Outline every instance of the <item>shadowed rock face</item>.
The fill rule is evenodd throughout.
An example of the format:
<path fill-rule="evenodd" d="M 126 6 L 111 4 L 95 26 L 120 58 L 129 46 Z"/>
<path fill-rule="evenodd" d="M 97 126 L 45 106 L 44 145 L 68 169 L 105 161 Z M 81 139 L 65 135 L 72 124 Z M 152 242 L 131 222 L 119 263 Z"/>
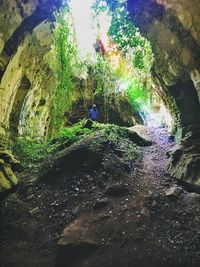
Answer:
<path fill-rule="evenodd" d="M 200 142 L 199 138 L 200 134 L 199 125 L 198 125 L 191 127 L 183 140 L 182 140 L 180 145 L 176 145 L 171 151 L 169 151 L 170 158 L 168 166 L 168 171 L 170 175 L 175 177 L 185 184 L 191 189 L 195 191 L 200 192 L 200 167 L 199 169 L 200 163 Z"/>
<path fill-rule="evenodd" d="M 136 123 L 142 125 L 144 122 L 141 116 L 139 111 L 138 111 L 133 107 L 131 106 L 126 98 L 122 96 L 117 96 L 116 99 L 112 99 L 112 101 L 110 101 L 109 105 L 106 106 L 104 102 L 105 102 L 102 96 L 93 100 L 93 102 L 97 104 L 100 114 L 98 120 L 98 122 L 104 123 L 102 122 L 114 123 L 121 126 L 125 126 L 129 127 L 135 125 Z M 88 110 L 90 106 L 91 108 L 91 96 L 86 98 L 85 97 L 84 101 L 77 101 L 73 104 L 71 112 L 68 114 L 66 114 L 69 123 L 75 123 L 89 115 L 88 114 Z M 92 87 L 91 87 L 84 90 L 92 89 Z M 107 107 L 107 111 L 106 113 L 106 109 Z"/>
<path fill-rule="evenodd" d="M 189 81 L 181 82 L 177 82 L 175 85 L 168 87 L 169 91 L 174 98 L 180 114 L 180 119 L 183 130 L 183 135 L 188 132 L 188 128 L 186 128 L 190 125 L 195 125 L 199 123 L 200 121 L 200 107 L 197 92 L 195 87 L 192 81 L 188 80 Z"/>

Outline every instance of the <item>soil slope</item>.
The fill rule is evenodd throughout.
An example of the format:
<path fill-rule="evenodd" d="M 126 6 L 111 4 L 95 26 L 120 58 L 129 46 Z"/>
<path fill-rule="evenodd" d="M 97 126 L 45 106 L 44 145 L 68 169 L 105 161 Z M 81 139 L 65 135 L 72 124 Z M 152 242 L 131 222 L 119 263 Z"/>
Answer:
<path fill-rule="evenodd" d="M 85 139 L 68 150 L 54 156 L 54 163 L 51 158 L 46 161 L 40 181 L 36 184 L 24 187 L 1 201 L 0 207 L 1 213 L 0 237 L 1 247 L 0 257 L 1 261 L 0 267 L 43 267 L 131 267 L 159 267 L 200 266 L 200 212 L 199 208 L 200 194 L 189 192 L 166 174 L 165 168 L 167 160 L 166 152 L 172 145 L 163 129 L 139 128 L 131 129 L 141 132 L 154 142 L 151 146 L 137 140 L 132 136 L 117 136 L 116 132 L 107 139 L 101 133 Z"/>

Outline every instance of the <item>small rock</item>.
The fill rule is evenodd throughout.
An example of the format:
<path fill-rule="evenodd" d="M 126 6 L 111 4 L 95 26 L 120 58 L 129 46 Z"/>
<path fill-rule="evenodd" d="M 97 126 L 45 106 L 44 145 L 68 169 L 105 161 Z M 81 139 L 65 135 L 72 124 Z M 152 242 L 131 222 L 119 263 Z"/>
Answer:
<path fill-rule="evenodd" d="M 156 200 L 153 200 L 152 205 L 153 208 L 157 206 L 157 204 Z"/>
<path fill-rule="evenodd" d="M 72 211 L 72 215 L 76 217 L 80 215 L 82 210 L 82 206 L 80 205 L 76 206 Z"/>
<path fill-rule="evenodd" d="M 171 187 L 165 191 L 165 195 L 168 197 L 177 197 L 183 192 L 182 188 L 175 186 L 173 186 Z"/>
<path fill-rule="evenodd" d="M 126 186 L 122 185 L 114 185 L 112 186 L 108 186 L 105 192 L 106 195 L 114 197 L 117 197 L 125 195 L 129 193 L 129 189 Z"/>
<path fill-rule="evenodd" d="M 35 214 L 39 212 L 39 207 L 37 207 L 29 211 L 31 215 Z"/>
<path fill-rule="evenodd" d="M 179 230 L 180 228 L 181 230 L 181 224 L 179 222 L 175 222 L 173 225 L 175 229 Z"/>
<path fill-rule="evenodd" d="M 31 194 L 27 196 L 26 200 L 29 200 L 27 201 L 34 199 L 34 194 Z"/>
<path fill-rule="evenodd" d="M 144 208 L 141 210 L 141 214 L 148 217 L 150 216 L 149 210 L 145 208 Z"/>

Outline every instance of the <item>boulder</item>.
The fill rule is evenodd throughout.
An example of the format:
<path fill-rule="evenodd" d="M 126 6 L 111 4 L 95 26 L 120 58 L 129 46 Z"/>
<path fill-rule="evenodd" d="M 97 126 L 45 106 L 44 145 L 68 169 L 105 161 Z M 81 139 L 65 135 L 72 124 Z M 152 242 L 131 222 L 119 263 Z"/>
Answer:
<path fill-rule="evenodd" d="M 14 173 L 13 170 L 17 168 L 19 165 L 19 161 L 15 158 L 11 152 L 5 149 L 0 149 L 0 192 L 10 189 L 11 189 L 11 187 L 18 184 L 18 179 Z"/>
<path fill-rule="evenodd" d="M 67 266 L 66 264 L 74 263 L 80 259 L 90 255 L 91 254 L 98 248 L 98 244 L 91 230 L 91 226 L 94 221 L 95 220 L 91 218 L 86 216 L 82 216 L 73 222 L 68 226 L 65 228 L 58 243 L 57 264 L 57 266 L 62 267 Z"/>
<path fill-rule="evenodd" d="M 169 161 L 167 169 L 170 175 L 180 180 L 193 190 L 200 192 L 200 167 L 199 169 L 200 163 L 200 144 L 199 135 L 197 136 L 195 132 L 193 133 L 188 133 L 184 139 L 182 140 L 180 145 L 176 145 L 169 153 Z"/>
<path fill-rule="evenodd" d="M 183 192 L 182 188 L 181 188 L 177 186 L 173 186 L 171 187 L 165 191 L 165 195 L 168 197 L 177 197 Z"/>

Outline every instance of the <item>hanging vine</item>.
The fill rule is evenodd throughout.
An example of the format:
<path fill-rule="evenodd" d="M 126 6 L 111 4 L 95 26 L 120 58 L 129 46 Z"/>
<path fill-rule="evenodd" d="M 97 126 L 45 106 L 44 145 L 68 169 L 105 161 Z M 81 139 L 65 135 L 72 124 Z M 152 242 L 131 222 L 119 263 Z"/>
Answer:
<path fill-rule="evenodd" d="M 75 45 L 74 46 L 72 35 L 70 31 L 70 24 L 66 20 L 66 14 L 70 14 L 65 8 L 61 13 L 57 15 L 57 20 L 55 29 L 54 33 L 55 41 L 54 46 L 56 58 L 55 67 L 56 77 L 58 82 L 55 94 L 55 99 L 53 107 L 53 127 L 56 131 L 61 127 L 64 121 L 65 117 L 65 113 L 71 109 L 72 101 L 72 95 L 73 87 L 72 74 L 73 56 L 76 52 Z"/>

